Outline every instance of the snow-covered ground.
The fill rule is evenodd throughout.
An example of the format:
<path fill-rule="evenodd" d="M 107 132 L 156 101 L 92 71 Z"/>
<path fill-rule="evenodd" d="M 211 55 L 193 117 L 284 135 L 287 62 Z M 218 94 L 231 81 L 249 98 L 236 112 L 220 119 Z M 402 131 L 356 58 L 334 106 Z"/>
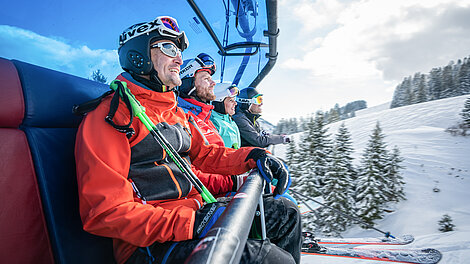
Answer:
<path fill-rule="evenodd" d="M 440 263 L 447 264 L 470 263 L 470 137 L 453 136 L 443 131 L 448 127 L 457 123 L 460 119 L 459 114 L 468 95 L 390 109 L 379 107 L 358 111 L 356 117 L 344 121 L 352 136 L 353 145 L 355 150 L 354 156 L 357 163 L 377 121 L 379 121 L 385 135 L 385 141 L 389 147 L 398 146 L 404 159 L 402 165 L 406 167 L 403 171 L 403 175 L 406 182 L 405 191 L 407 200 L 395 205 L 395 211 L 386 215 L 384 219 L 378 222 L 376 227 L 396 235 L 411 234 L 415 236 L 415 242 L 405 246 L 397 246 L 404 248 L 430 247 L 438 249 L 444 254 Z M 339 258 L 323 256 L 302 256 L 302 263 L 370 263 L 376 263 L 376 261 Z M 450 215 L 455 225 L 455 231 L 444 233 L 438 232 L 438 222 L 444 214 Z M 354 227 L 342 236 L 346 237 L 381 236 L 379 232 Z M 285 157 L 286 145 L 277 145 L 274 151 L 275 155 Z M 340 122 L 329 125 L 329 132 L 336 135 Z M 301 132 L 293 136 L 299 142 Z M 439 188 L 440 192 L 433 192 L 434 187 Z"/>

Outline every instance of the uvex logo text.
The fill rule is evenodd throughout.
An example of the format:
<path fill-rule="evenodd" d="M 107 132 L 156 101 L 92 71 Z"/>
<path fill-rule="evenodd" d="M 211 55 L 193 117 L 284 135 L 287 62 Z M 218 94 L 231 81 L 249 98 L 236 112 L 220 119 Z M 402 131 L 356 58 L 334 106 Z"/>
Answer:
<path fill-rule="evenodd" d="M 121 44 L 122 44 L 129 40 L 133 38 L 149 32 L 152 31 L 159 26 L 158 19 L 147 23 L 143 23 L 135 25 L 127 30 L 121 34 L 119 40 Z"/>

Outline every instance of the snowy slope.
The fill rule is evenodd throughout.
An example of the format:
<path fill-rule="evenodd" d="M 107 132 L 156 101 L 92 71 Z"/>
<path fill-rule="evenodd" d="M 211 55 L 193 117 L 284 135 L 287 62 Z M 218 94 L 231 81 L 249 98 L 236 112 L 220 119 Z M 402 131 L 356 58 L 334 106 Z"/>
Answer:
<path fill-rule="evenodd" d="M 459 114 L 468 95 L 418 104 L 392 109 L 376 108 L 376 111 L 369 111 L 358 112 L 356 117 L 345 121 L 346 126 L 352 134 L 355 162 L 358 163 L 362 152 L 377 121 L 379 121 L 386 136 L 385 140 L 390 150 L 395 144 L 400 148 L 402 157 L 406 160 L 401 164 L 406 167 L 403 171 L 403 175 L 406 182 L 405 191 L 407 200 L 401 202 L 395 206 L 395 212 L 387 214 L 384 219 L 380 221 L 376 227 L 382 230 L 389 231 L 396 235 L 409 234 L 415 235 L 416 241 L 404 247 L 433 247 L 440 250 L 444 254 L 441 263 L 451 264 L 460 263 L 470 263 L 470 138 L 452 136 L 443 130 L 461 120 Z M 319 256 L 304 256 L 301 263 L 375 263 L 375 261 L 338 258 Z M 438 222 L 444 214 L 450 214 L 457 229 L 452 232 L 442 233 L 438 231 Z M 345 233 L 343 237 L 368 236 L 382 235 L 376 231 L 364 230 L 356 227 Z M 284 157 L 286 148 L 278 145 L 275 150 L 275 154 Z M 340 124 L 340 122 L 329 125 L 329 132 L 335 134 Z M 294 136 L 299 143 L 300 132 Z M 440 188 L 440 192 L 433 192 L 434 187 Z"/>

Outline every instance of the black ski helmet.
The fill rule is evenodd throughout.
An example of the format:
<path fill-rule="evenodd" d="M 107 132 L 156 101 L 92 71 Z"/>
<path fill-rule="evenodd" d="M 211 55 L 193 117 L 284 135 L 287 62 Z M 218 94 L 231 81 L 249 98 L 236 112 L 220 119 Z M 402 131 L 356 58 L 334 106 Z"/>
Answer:
<path fill-rule="evenodd" d="M 209 55 L 205 53 L 201 53 L 194 58 L 185 60 L 181 66 L 180 75 L 182 82 L 181 86 L 178 88 L 180 92 L 183 97 L 188 97 L 195 91 L 194 82 L 194 77 L 196 73 L 202 71 L 206 71 L 212 76 L 216 71 L 216 64 L 213 58 Z"/>
<path fill-rule="evenodd" d="M 238 107 L 243 110 L 247 110 L 250 106 L 252 104 L 248 101 L 254 97 L 258 95 L 262 95 L 256 89 L 252 87 L 248 87 L 241 90 L 237 98 Z"/>
<path fill-rule="evenodd" d="M 182 51 L 187 48 L 189 44 L 184 31 L 180 31 L 177 23 L 175 19 L 168 16 L 161 16 L 150 22 L 135 24 L 127 29 L 120 35 L 118 53 L 121 66 L 124 70 L 132 74 L 144 75 L 148 75 L 152 72 L 153 66 L 150 55 L 150 44 L 158 40 L 166 39 L 172 41 Z"/>

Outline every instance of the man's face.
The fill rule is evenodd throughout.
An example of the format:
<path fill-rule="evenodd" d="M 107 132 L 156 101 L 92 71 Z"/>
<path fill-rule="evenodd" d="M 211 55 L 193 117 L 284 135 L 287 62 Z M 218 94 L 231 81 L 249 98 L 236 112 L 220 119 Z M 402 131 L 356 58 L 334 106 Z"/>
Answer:
<path fill-rule="evenodd" d="M 159 77 L 163 84 L 171 88 L 181 85 L 181 80 L 179 76 L 180 67 L 183 62 L 181 56 L 171 57 L 166 55 L 158 48 L 152 48 L 150 52 L 151 52 L 151 59 L 153 63 L 154 67 L 157 72 Z M 151 45 L 161 42 L 168 42 L 168 40 L 160 40 L 152 43 Z"/>
<path fill-rule="evenodd" d="M 231 97 L 226 97 L 224 100 L 225 112 L 231 116 L 233 116 L 235 113 L 235 107 L 237 104 L 235 100 L 235 98 Z"/>
<path fill-rule="evenodd" d="M 213 91 L 215 84 L 215 83 L 212 79 L 211 75 L 208 72 L 204 71 L 200 71 L 195 74 L 194 79 L 194 85 L 196 89 L 196 95 L 203 101 L 207 103 L 211 101 L 215 100 L 216 97 Z"/>
<path fill-rule="evenodd" d="M 262 108 L 261 108 L 263 104 L 262 103 L 258 105 L 256 104 L 251 104 L 249 108 L 249 111 L 254 114 L 261 114 L 262 112 Z"/>

